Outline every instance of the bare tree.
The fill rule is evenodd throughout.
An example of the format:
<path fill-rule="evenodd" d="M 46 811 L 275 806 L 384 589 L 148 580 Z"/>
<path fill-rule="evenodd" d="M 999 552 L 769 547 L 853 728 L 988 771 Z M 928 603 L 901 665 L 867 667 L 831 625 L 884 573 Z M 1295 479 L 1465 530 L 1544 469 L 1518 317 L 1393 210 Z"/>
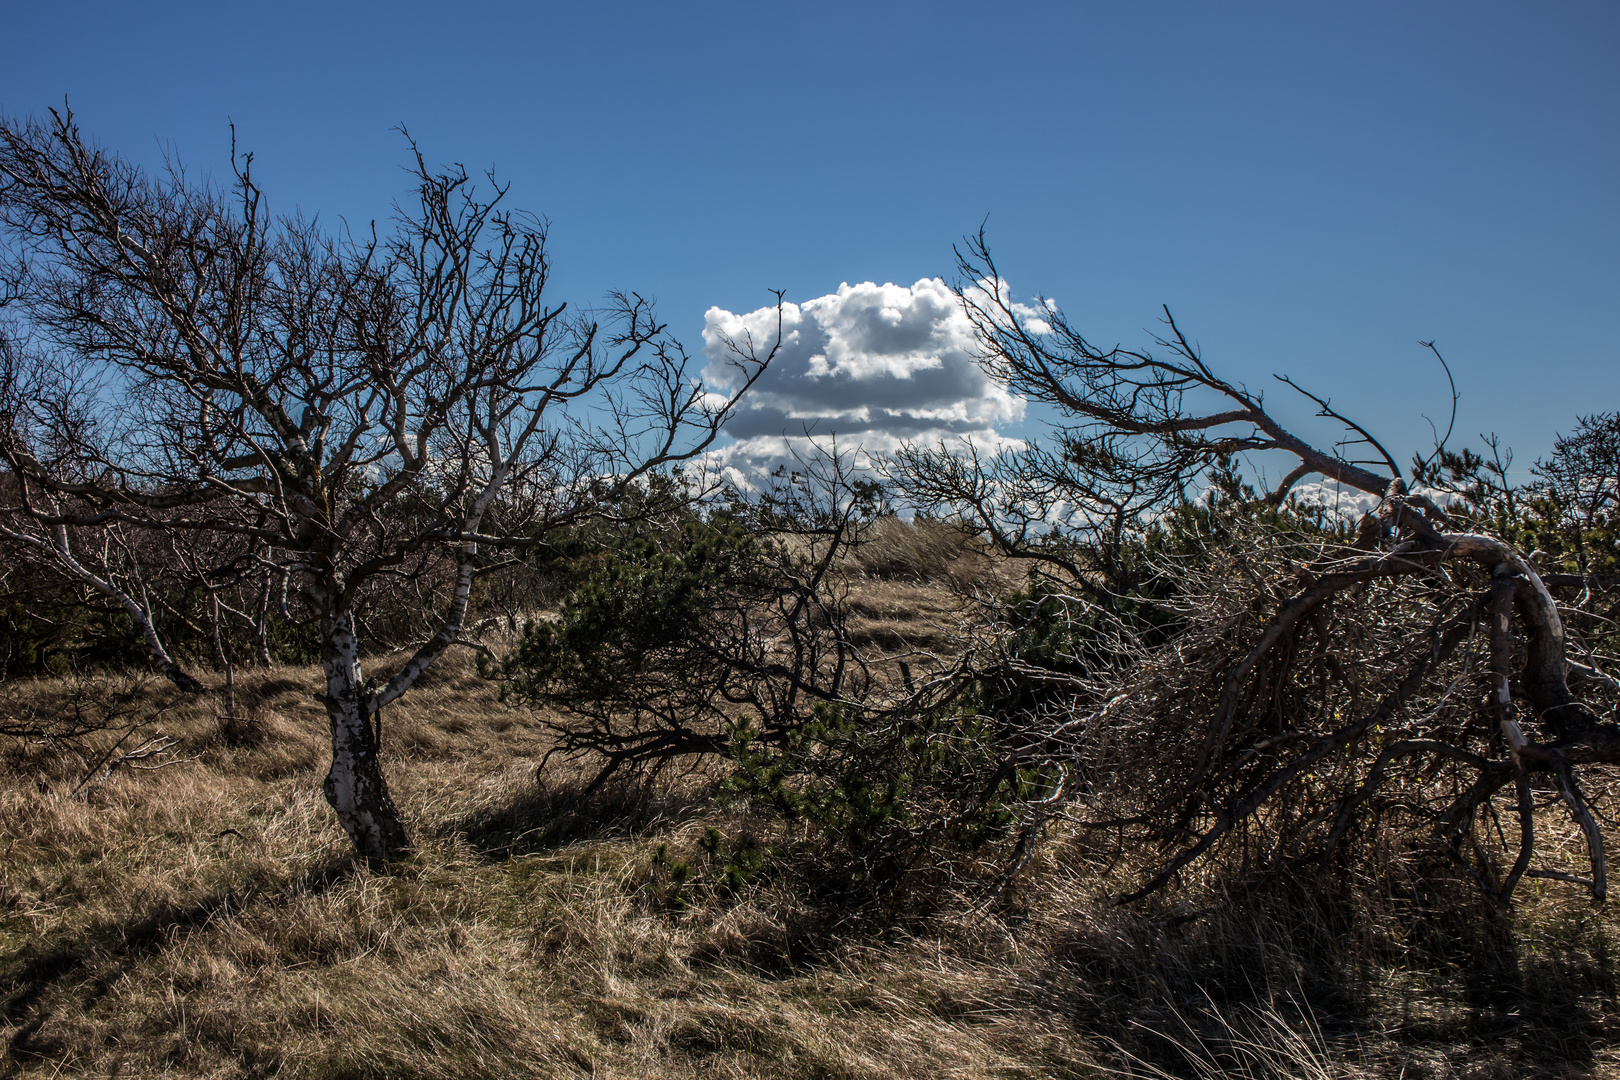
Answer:
<path fill-rule="evenodd" d="M 200 568 L 211 580 L 252 569 L 289 620 L 314 622 L 319 635 L 334 756 L 324 791 L 359 853 L 388 856 L 410 843 L 378 762 L 381 717 L 462 634 L 475 578 L 502 561 L 497 553 L 545 543 L 548 532 L 614 504 L 613 495 L 706 448 L 770 357 L 739 352 L 732 396 L 709 396 L 643 297 L 617 294 L 599 315 L 574 315 L 549 298 L 545 223 L 502 207 L 505 187 L 478 188 L 461 168 L 433 171 L 412 143 L 416 191 L 387 236 L 332 237 L 311 220 L 271 216 L 251 173 L 251 155 L 235 157 L 228 191 L 190 180 L 177 164 L 155 177 L 86 142 L 69 112 L 47 121 L 0 122 L 0 250 L 15 293 L 8 333 L 17 374 L 5 407 L 3 457 L 15 479 L 16 502 L 4 509 L 9 528 L 36 544 L 46 536 L 58 560 L 79 559 L 75 531 L 101 529 L 234 538 L 245 562 Z M 362 615 L 372 597 L 404 585 L 432 595 L 432 617 L 409 660 L 384 680 L 362 675 Z M 110 593 L 118 584 L 98 574 L 94 586 Z"/>
<path fill-rule="evenodd" d="M 1581 767 L 1620 764 L 1620 729 L 1569 688 L 1572 671 L 1602 701 L 1618 683 L 1590 665 L 1571 665 L 1560 603 L 1531 560 L 1480 522 L 1457 517 L 1407 488 L 1400 467 L 1373 434 L 1285 376 L 1278 378 L 1345 433 L 1331 451 L 1318 449 L 1282 426 L 1258 394 L 1217 374 L 1169 316 L 1151 351 L 1094 347 L 1054 304 L 1018 305 L 1006 290 L 981 233 L 961 251 L 959 297 L 979 333 L 984 368 L 1012 391 L 1056 408 L 1068 421 L 1056 431 L 1056 446 L 986 461 L 912 446 L 891 463 L 896 482 L 920 507 L 958 512 L 1005 548 L 1041 559 L 1093 611 L 1132 586 L 1112 571 L 1122 535 L 1142 539 L 1176 512 L 1201 513 L 1187 499 L 1225 489 L 1240 518 L 1284 506 L 1293 486 L 1313 474 L 1380 497 L 1380 507 L 1349 536 L 1327 528 L 1239 532 L 1207 543 L 1194 560 L 1160 557 L 1147 571 L 1173 586 L 1158 599 L 1182 631 L 1164 643 L 1120 629 L 1112 663 L 1068 679 L 1069 708 L 1032 719 L 1023 765 L 1072 763 L 1072 796 L 1126 795 L 1136 810 L 1091 824 L 1136 831 L 1169 849 L 1161 867 L 1126 898 L 1148 895 L 1222 841 L 1242 837 L 1246 854 L 1269 851 L 1272 866 L 1329 865 L 1356 824 L 1413 814 L 1504 904 L 1525 874 L 1581 879 L 1601 899 L 1607 886 L 1602 834 L 1576 779 Z M 1536 785 L 1564 804 L 1588 846 L 1590 875 L 1534 868 Z M 1496 877 L 1474 827 L 1497 814 L 1492 799 L 1507 787 L 1520 830 L 1511 868 Z M 1286 475 L 1262 496 L 1244 492 L 1235 455 L 1286 456 Z M 1056 506 L 1064 512 L 1058 541 L 1045 536 Z"/>
<path fill-rule="evenodd" d="M 1293 458 L 1290 469 L 1269 495 L 1279 505 L 1295 485 L 1313 473 L 1380 496 L 1402 473 L 1392 457 L 1372 435 L 1284 375 L 1278 380 L 1308 398 L 1322 415 L 1343 424 L 1347 436 L 1331 451 L 1321 451 L 1284 428 L 1265 407 L 1263 396 L 1215 374 L 1165 311 L 1168 334 L 1153 340 L 1162 353 L 1095 347 L 1050 301 L 1028 306 L 1015 302 L 998 273 L 981 232 L 958 255 L 962 280 L 955 290 L 978 334 L 985 370 L 1013 392 L 1053 408 L 1066 420 L 1054 427 L 1052 445 L 986 458 L 912 446 L 898 453 L 892 467 L 903 489 L 923 505 L 949 506 L 972 521 L 1009 554 L 1045 559 L 1081 579 L 1080 564 L 1059 554 L 1079 542 L 1087 548 L 1083 565 L 1107 570 L 1127 536 L 1185 496 L 1189 485 L 1213 464 L 1240 454 L 1280 454 Z M 1346 457 L 1343 448 L 1361 449 L 1376 457 Z"/>

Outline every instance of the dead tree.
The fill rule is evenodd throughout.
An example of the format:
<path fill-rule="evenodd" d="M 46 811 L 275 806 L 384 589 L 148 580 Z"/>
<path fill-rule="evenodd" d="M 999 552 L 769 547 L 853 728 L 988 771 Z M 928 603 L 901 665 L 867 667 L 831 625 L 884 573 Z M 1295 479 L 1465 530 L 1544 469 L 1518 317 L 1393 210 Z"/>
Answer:
<path fill-rule="evenodd" d="M 1120 587 L 1107 562 L 1121 535 L 1145 536 L 1175 512 L 1202 513 L 1186 499 L 1214 493 L 1211 470 L 1223 470 L 1240 523 L 1284 506 L 1296 483 L 1316 475 L 1382 499 L 1352 536 L 1326 528 L 1248 527 L 1180 562 L 1161 559 L 1151 572 L 1176 580 L 1167 600 L 1183 629 L 1168 642 L 1119 649 L 1117 664 L 1068 678 L 1070 706 L 1030 731 L 1020 766 L 1071 766 L 1068 796 L 1097 808 L 1127 804 L 1090 825 L 1134 832 L 1168 853 L 1126 900 L 1147 896 L 1222 843 L 1239 845 L 1250 865 L 1329 870 L 1351 835 L 1372 836 L 1393 817 L 1416 819 L 1504 905 L 1525 874 L 1580 880 L 1601 900 L 1607 890 L 1603 836 L 1578 780 L 1582 769 L 1620 764 L 1620 729 L 1594 709 L 1617 685 L 1602 670 L 1578 671 L 1594 697 L 1572 694 L 1563 606 L 1533 562 L 1503 539 L 1407 489 L 1401 468 L 1374 435 L 1286 377 L 1278 377 L 1345 433 L 1324 452 L 1282 426 L 1259 394 L 1217 375 L 1169 316 L 1151 351 L 1095 347 L 1051 304 L 1014 303 L 980 234 L 961 251 L 959 297 L 979 333 L 985 369 L 1015 393 L 1052 406 L 1065 418 L 1053 447 L 984 462 L 913 446 L 891 463 L 898 484 L 920 507 L 958 512 L 1003 546 L 1039 559 L 1094 600 Z M 1536 865 L 1536 788 L 1563 804 L 1586 846 L 1591 871 L 1584 876 Z M 1499 874 L 1480 837 L 1505 789 L 1519 823 L 1508 869 Z M 1286 456 L 1286 476 L 1267 493 L 1244 499 L 1234 472 L 1239 455 Z M 1061 521 L 1069 547 L 1030 537 L 1054 504 L 1074 509 Z"/>
<path fill-rule="evenodd" d="M 234 157 L 229 191 L 192 181 L 176 166 L 155 177 L 86 142 L 68 112 L 44 120 L 0 122 L 0 254 L 15 288 L 9 337 L 29 392 L 10 396 L 2 452 L 18 496 L 4 513 L 40 534 L 102 528 L 233 537 L 263 571 L 287 618 L 317 627 L 334 755 L 324 792 L 360 854 L 391 855 L 410 843 L 379 766 L 380 718 L 462 634 L 475 579 L 501 560 L 489 554 L 543 545 L 551 531 L 612 505 L 616 493 L 707 448 L 769 356 L 741 355 L 731 397 L 708 395 L 644 298 L 617 294 L 599 315 L 575 315 L 550 298 L 545 223 L 502 207 L 505 187 L 478 188 L 461 168 L 435 172 L 412 144 L 416 191 L 387 236 L 333 237 L 305 218 L 272 217 L 251 172 L 251 155 Z M 381 681 L 363 676 L 361 615 L 378 593 L 416 588 L 431 596 L 431 617 L 408 661 Z"/>

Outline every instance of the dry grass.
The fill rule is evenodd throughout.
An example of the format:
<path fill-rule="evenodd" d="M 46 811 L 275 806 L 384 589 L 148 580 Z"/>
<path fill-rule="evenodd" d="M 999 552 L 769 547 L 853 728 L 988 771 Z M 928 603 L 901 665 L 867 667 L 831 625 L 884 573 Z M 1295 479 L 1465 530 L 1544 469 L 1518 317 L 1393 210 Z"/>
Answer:
<path fill-rule="evenodd" d="M 842 562 L 847 588 L 852 640 L 885 653 L 900 654 L 912 649 L 950 653 L 961 647 L 964 623 L 974 621 L 978 600 L 1007 593 L 1019 584 L 1018 572 L 1007 560 L 996 558 L 977 540 L 950 523 L 921 517 L 911 521 L 885 516 L 864 528 L 859 542 Z"/>
<path fill-rule="evenodd" d="M 879 579 L 907 581 L 927 585 L 973 583 L 996 569 L 997 563 L 984 550 L 983 543 L 964 530 L 948 522 L 922 517 L 910 520 L 885 515 L 863 528 L 851 559 L 866 576 Z"/>
<path fill-rule="evenodd" d="M 1564 887 L 1531 888 L 1512 916 L 1490 910 L 1442 870 L 1391 859 L 1389 879 L 1337 900 L 1278 891 L 1219 906 L 1219 867 L 1153 911 L 1109 907 L 1132 857 L 1056 833 L 1024 880 L 986 912 L 971 892 L 903 912 L 847 911 L 811 903 L 792 881 L 768 876 L 736 893 L 719 887 L 700 840 L 711 826 L 733 837 L 766 825 L 715 811 L 701 772 L 578 802 L 578 778 L 565 764 L 534 775 L 547 743 L 529 716 L 503 708 L 467 665 L 453 665 L 386 715 L 391 777 L 420 845 L 414 857 L 388 867 L 356 864 L 318 791 L 325 764 L 324 726 L 309 670 L 244 678 L 241 697 L 255 724 L 226 738 L 209 703 L 189 703 L 159 721 L 186 760 L 155 772 L 121 770 L 83 796 L 70 795 L 79 762 L 12 739 L 0 748 L 0 1075 L 286 1077 L 896 1077 L 1276 1076 L 1448 1078 L 1602 1076 L 1620 1067 L 1614 959 L 1620 924 Z M 882 580 L 872 602 L 922 603 Z M 44 703 L 64 688 L 41 683 L 26 692 Z M 1211 906 L 1190 920 L 1173 904 Z"/>

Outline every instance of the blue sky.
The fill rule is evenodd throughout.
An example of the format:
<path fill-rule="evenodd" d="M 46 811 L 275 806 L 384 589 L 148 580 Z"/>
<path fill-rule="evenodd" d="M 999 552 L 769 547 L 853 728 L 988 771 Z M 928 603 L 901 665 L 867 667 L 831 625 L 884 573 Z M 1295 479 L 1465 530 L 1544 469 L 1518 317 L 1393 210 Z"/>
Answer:
<path fill-rule="evenodd" d="M 1620 408 L 1620 354 L 1612 326 L 1620 303 L 1620 7 L 1611 3 L 625 4 L 115 4 L 0 0 L 7 41 L 0 104 L 11 115 L 41 111 L 68 96 L 88 133 L 132 158 L 155 163 L 171 147 L 195 169 L 224 172 L 231 119 L 274 205 L 364 223 L 405 192 L 403 122 L 432 159 L 493 168 L 512 184 L 512 202 L 550 217 L 560 293 L 588 303 L 613 288 L 650 293 L 678 336 L 699 350 L 709 308 L 742 315 L 768 302 L 771 287 L 801 303 L 837 295 L 841 283 L 911 284 L 951 272 L 951 244 L 983 221 L 1014 293 L 1052 295 L 1095 340 L 1139 345 L 1165 302 L 1219 370 L 1255 385 L 1285 371 L 1368 424 L 1406 455 L 1428 436 L 1422 416 L 1447 409 L 1444 378 L 1415 341 L 1435 338 L 1459 375 L 1462 434 L 1498 430 L 1527 464 L 1582 412 Z M 1273 394 L 1280 411 L 1309 431 L 1309 411 Z M 1023 431 L 1003 409 L 994 421 L 1005 435 Z"/>

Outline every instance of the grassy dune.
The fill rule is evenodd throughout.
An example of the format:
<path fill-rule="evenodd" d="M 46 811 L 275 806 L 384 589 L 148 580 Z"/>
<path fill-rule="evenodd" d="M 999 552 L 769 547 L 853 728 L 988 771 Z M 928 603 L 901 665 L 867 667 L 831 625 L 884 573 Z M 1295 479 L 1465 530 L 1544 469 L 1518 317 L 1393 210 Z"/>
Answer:
<path fill-rule="evenodd" d="M 1497 912 L 1441 868 L 1397 861 L 1351 905 L 1284 889 L 1222 902 L 1219 865 L 1151 908 L 1115 909 L 1106 900 L 1136 873 L 1140 853 L 1114 851 L 1108 837 L 1054 834 L 1021 882 L 993 900 L 966 874 L 959 893 L 914 896 L 892 909 L 848 908 L 768 872 L 739 887 L 723 884 L 713 837 L 779 842 L 769 823 L 715 809 L 712 776 L 700 769 L 577 799 L 586 772 L 555 760 L 536 776 L 549 741 L 532 715 L 504 707 L 468 664 L 450 663 L 384 717 L 391 778 L 419 845 L 411 859 L 381 867 L 356 862 L 320 794 L 326 743 L 313 670 L 280 670 L 239 680 L 245 724 L 221 725 L 214 700 L 176 704 L 154 726 L 177 740 L 164 769 L 123 769 L 75 794 L 85 763 L 36 739 L 0 741 L 0 1076 L 391 1077 L 918 1077 L 1261 1076 L 1454 1078 L 1620 1076 L 1620 1018 L 1615 973 L 1620 921 L 1567 886 L 1530 882 L 1513 914 Z M 894 575 L 859 586 L 873 636 L 933 634 L 928 620 L 950 605 L 923 586 Z M 69 685 L 14 686 L 6 710 L 60 708 Z M 152 684 L 138 706 L 155 710 L 169 695 Z"/>

